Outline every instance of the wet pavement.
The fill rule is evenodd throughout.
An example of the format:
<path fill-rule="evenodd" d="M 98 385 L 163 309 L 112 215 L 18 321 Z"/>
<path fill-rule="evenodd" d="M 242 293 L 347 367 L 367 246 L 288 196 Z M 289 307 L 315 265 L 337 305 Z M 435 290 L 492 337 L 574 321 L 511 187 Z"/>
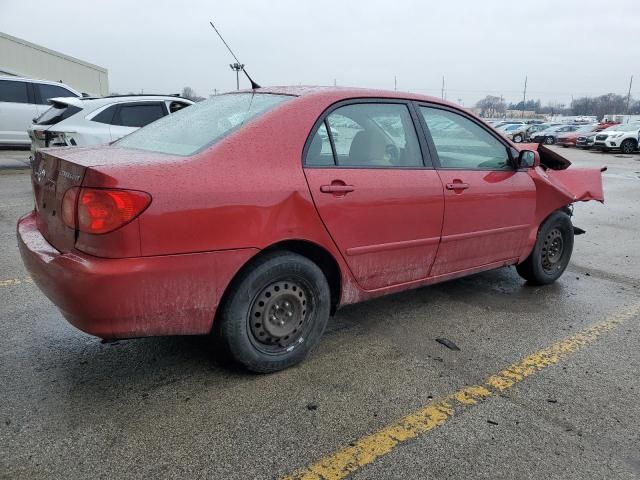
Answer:
<path fill-rule="evenodd" d="M 326 456 L 327 478 L 341 478 L 338 453 L 410 415 L 471 385 L 480 385 L 514 363 L 601 322 L 613 322 L 615 327 L 501 392 L 496 390 L 484 400 L 456 410 L 441 423 L 409 439 L 396 432 L 393 447 L 368 461 L 360 454 L 350 465 L 353 479 L 427 478 L 640 478 L 640 352 L 640 309 L 632 307 L 640 301 L 640 154 L 618 155 L 558 149 L 579 166 L 610 166 L 604 177 L 606 204 L 590 203 L 576 205 L 574 223 L 588 232 L 576 238 L 573 261 L 559 282 L 546 288 L 526 286 L 510 267 L 345 308 L 338 312 L 316 352 L 302 365 L 271 375 L 251 375 L 214 359 L 207 338 L 150 338 L 105 344 L 72 328 L 30 281 L 19 259 L 14 233 L 16 218 L 30 209 L 32 200 L 27 170 L 0 169 L 0 409 L 0 478 L 153 478 L 270 479 L 290 474 Z M 619 311 L 632 308 L 622 324 L 614 321 Z M 437 338 L 452 341 L 460 350 L 447 349 Z"/>

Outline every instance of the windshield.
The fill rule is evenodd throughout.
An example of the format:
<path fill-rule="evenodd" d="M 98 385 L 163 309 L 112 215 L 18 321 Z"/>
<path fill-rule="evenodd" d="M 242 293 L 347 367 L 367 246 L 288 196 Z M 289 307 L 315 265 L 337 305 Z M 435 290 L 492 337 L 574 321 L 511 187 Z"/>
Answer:
<path fill-rule="evenodd" d="M 35 121 L 36 124 L 41 125 L 53 125 L 62 121 L 70 117 L 81 110 L 79 107 L 60 103 L 54 103 L 52 107 L 47 110 L 39 117 Z"/>
<path fill-rule="evenodd" d="M 118 141 L 116 145 L 123 147 L 184 156 L 191 155 L 214 143 L 230 133 L 240 128 L 246 123 L 254 119 L 280 104 L 293 98 L 291 96 L 268 94 L 241 93 L 215 96 L 210 99 L 193 105 L 168 116 L 162 118 L 140 129 Z"/>

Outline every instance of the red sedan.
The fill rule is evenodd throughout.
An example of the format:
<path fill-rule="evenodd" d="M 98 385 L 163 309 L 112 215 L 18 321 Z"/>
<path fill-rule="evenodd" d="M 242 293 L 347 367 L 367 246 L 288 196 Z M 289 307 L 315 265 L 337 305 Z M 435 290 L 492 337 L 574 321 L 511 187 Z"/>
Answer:
<path fill-rule="evenodd" d="M 482 121 L 452 104 L 424 96 L 372 90 L 303 87 L 261 89 L 217 96 L 149 125 L 110 146 L 58 148 L 37 152 L 31 169 L 36 208 L 18 221 L 18 238 L 22 258 L 37 285 L 72 324 L 86 332 L 107 339 L 161 335 L 214 333 L 223 349 L 248 369 L 268 373 L 300 362 L 317 343 L 331 314 L 342 305 L 513 264 L 528 282 L 547 285 L 561 276 L 570 259 L 574 238 L 570 205 L 577 200 L 603 200 L 600 170 L 565 169 L 570 163 L 541 145 L 514 145 Z"/>

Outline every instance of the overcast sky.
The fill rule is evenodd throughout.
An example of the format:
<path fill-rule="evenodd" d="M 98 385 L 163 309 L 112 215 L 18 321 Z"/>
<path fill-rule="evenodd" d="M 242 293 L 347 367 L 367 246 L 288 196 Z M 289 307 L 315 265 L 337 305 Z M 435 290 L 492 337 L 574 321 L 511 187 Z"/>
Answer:
<path fill-rule="evenodd" d="M 415 1 L 406 0 L 364 1 L 330 0 L 317 1 L 271 0 L 213 1 L 199 0 L 163 1 L 0 0 L 0 31 L 108 68 L 110 91 L 159 93 L 178 92 L 187 84 L 202 96 L 235 88 L 235 75 L 228 66 L 232 59 L 207 22 L 212 19 L 256 81 L 263 85 L 312 84 L 394 88 L 394 75 L 399 89 L 439 96 L 444 74 L 447 99 L 469 105 L 488 94 L 503 95 L 507 101 L 521 101 L 525 76 L 529 76 L 527 98 L 569 103 L 572 96 L 596 95 L 612 92 L 626 95 L 631 75 L 636 74 L 632 95 L 640 99 L 640 4 L 638 0 L 527 0 L 523 1 L 471 0 Z"/>

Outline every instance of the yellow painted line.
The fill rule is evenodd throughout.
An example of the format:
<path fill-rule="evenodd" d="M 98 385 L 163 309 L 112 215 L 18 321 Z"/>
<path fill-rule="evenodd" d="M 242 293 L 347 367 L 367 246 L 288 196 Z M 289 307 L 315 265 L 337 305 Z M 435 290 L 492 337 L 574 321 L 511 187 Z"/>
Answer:
<path fill-rule="evenodd" d="M 282 478 L 282 480 L 337 480 L 342 479 L 390 452 L 403 443 L 442 425 L 455 414 L 509 389 L 526 378 L 554 364 L 582 348 L 593 343 L 602 335 L 614 329 L 627 320 L 640 315 L 640 303 L 617 313 L 583 331 L 530 355 L 513 364 L 500 372 L 487 378 L 484 383 L 464 388 L 439 400 L 435 400 L 417 411 L 408 415 L 376 432 L 366 436 L 304 468 Z"/>
<path fill-rule="evenodd" d="M 33 279 L 26 277 L 28 278 L 20 279 L 14 279 L 0 280 L 0 288 L 5 287 L 9 287 L 24 284 L 29 284 L 33 283 Z"/>

